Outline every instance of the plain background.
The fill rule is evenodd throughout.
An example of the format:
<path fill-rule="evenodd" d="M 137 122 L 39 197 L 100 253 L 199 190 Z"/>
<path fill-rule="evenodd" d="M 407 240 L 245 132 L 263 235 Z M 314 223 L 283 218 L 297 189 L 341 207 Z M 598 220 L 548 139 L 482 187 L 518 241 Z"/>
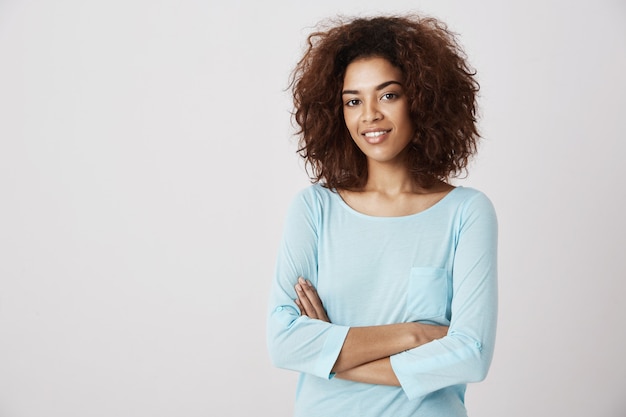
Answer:
<path fill-rule="evenodd" d="M 454 182 L 486 191 L 497 208 L 500 224 L 500 313 L 497 349 L 487 381 L 469 386 L 467 401 L 470 415 L 486 417 L 516 416 L 625 417 L 626 349 L 623 306 L 626 248 L 624 165 L 626 102 L 626 3 L 622 0 L 574 1 L 320 1 L 80 0 L 22 1 L 0 0 L 0 417 L 177 416 L 290 416 L 297 375 L 271 367 L 265 347 L 265 308 L 284 212 L 293 195 L 309 181 L 295 150 L 287 80 L 313 25 L 324 17 L 415 11 L 441 18 L 457 33 L 481 81 L 481 130 L 485 139 L 468 177 Z"/>

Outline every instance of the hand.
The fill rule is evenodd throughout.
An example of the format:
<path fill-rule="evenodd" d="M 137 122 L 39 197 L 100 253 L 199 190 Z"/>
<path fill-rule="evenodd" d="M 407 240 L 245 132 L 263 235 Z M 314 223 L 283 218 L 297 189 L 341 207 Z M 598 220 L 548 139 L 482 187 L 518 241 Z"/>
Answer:
<path fill-rule="evenodd" d="M 311 283 L 311 282 L 300 277 L 297 284 L 294 286 L 298 297 L 295 302 L 300 309 L 301 315 L 320 320 L 330 323 L 330 320 L 327 315 L 320 298 L 316 290 Z"/>

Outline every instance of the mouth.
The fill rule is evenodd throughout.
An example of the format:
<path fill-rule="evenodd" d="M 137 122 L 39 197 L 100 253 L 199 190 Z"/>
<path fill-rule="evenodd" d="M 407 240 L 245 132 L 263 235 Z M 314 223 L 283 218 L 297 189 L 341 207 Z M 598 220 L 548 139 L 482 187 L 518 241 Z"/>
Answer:
<path fill-rule="evenodd" d="M 386 136 L 391 130 L 373 130 L 371 131 L 367 131 L 363 133 L 362 134 L 367 142 L 371 144 L 374 144 L 379 143 L 384 140 Z"/>

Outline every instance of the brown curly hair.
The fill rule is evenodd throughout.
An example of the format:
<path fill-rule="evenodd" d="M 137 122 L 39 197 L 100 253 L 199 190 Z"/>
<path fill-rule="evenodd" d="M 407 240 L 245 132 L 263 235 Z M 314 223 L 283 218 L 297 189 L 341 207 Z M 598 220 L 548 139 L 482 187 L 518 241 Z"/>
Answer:
<path fill-rule="evenodd" d="M 351 138 L 344 121 L 341 94 L 346 67 L 358 58 L 381 57 L 400 69 L 404 77 L 403 84 L 416 134 L 406 152 L 407 164 L 416 183 L 426 187 L 438 179 L 444 180 L 465 172 L 470 158 L 476 151 L 479 135 L 476 124 L 476 97 L 479 89 L 474 70 L 469 67 L 465 56 L 454 35 L 445 24 L 434 18 L 409 15 L 331 20 L 318 26 L 315 32 L 308 36 L 306 51 L 292 72 L 289 84 L 293 94 L 294 110 L 293 117 L 299 128 L 297 132 L 300 136 L 298 153 L 304 158 L 312 180 L 330 188 L 345 189 L 361 189 L 367 181 L 367 159 Z"/>

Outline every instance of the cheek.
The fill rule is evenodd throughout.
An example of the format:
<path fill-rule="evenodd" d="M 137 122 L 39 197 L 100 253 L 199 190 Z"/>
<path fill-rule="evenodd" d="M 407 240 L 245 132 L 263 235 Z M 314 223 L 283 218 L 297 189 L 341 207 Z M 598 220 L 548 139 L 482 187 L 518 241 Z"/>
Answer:
<path fill-rule="evenodd" d="M 349 114 L 344 114 L 344 122 L 347 128 L 353 136 L 354 134 L 355 136 L 358 126 L 358 118 L 353 115 Z"/>
<path fill-rule="evenodd" d="M 354 141 L 355 137 L 352 128 L 352 123 L 351 125 L 348 115 L 347 117 L 345 113 L 343 115 L 344 125 L 346 129 L 348 136 L 350 139 L 350 140 Z"/>

